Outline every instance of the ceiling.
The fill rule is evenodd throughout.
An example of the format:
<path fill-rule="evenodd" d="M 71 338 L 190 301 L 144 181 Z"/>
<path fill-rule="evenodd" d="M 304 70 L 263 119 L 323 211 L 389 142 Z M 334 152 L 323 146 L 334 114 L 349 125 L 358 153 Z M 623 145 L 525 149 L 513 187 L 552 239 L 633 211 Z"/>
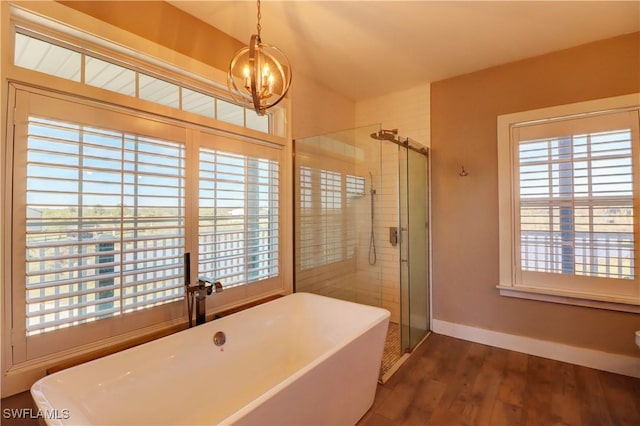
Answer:
<path fill-rule="evenodd" d="M 356 101 L 475 71 L 497 65 L 631 32 L 640 31 L 640 1 L 353 1 L 292 1 L 262 0 L 262 41 L 277 46 L 290 58 L 294 75 L 303 74 L 332 90 Z M 256 3 L 252 1 L 180 1 L 168 2 L 247 44 L 256 29 Z"/>

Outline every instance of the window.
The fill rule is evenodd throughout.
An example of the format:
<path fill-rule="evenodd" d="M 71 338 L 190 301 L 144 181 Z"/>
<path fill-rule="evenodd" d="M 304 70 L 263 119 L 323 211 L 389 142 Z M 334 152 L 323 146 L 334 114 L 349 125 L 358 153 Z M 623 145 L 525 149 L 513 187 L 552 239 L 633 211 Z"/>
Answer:
<path fill-rule="evenodd" d="M 226 290 L 206 300 L 209 313 L 290 290 L 292 280 L 292 212 L 285 208 L 293 190 L 282 179 L 292 171 L 286 102 L 263 116 L 227 101 L 223 73 L 148 40 L 108 27 L 87 23 L 85 15 L 55 3 L 10 5 L 3 42 L 7 55 L 1 55 L 7 112 L 2 119 L 2 170 L 6 178 L 2 189 L 4 262 L 3 315 L 3 390 L 23 391 L 49 368 L 82 354 L 113 350 L 130 341 L 184 327 L 187 310 L 183 299 L 184 252 L 192 253 L 191 278 L 201 274 L 220 279 Z M 234 234 L 234 257 L 221 259 L 226 242 L 217 239 L 210 247 L 198 240 L 212 231 L 198 213 L 205 211 L 215 233 L 225 228 Z M 222 198 L 233 201 L 233 212 L 225 216 Z M 209 199 L 218 203 L 216 211 L 207 211 Z M 206 184 L 217 185 L 211 192 Z M 207 163 L 210 153 L 216 160 Z"/>
<path fill-rule="evenodd" d="M 185 153 L 184 144 L 29 115 L 26 154 L 26 281 L 27 305 L 26 332 L 28 336 L 106 318 L 176 300 L 182 296 L 185 208 L 184 198 Z"/>
<path fill-rule="evenodd" d="M 273 130 L 270 126 L 271 114 L 261 116 L 246 108 L 185 87 L 175 81 L 171 81 L 146 74 L 119 64 L 109 58 L 98 58 L 75 50 L 55 40 L 33 34 L 29 30 L 19 29 L 15 34 L 14 65 L 47 74 L 149 101 L 181 110 L 212 118 L 265 133 L 269 133 Z"/>
<path fill-rule="evenodd" d="M 639 111 L 637 107 L 628 107 L 630 98 L 617 99 L 623 107 L 598 109 L 598 103 L 594 102 L 565 107 L 563 115 L 553 116 L 548 109 L 499 117 L 500 221 L 501 279 L 499 287 L 504 294 L 513 295 L 515 290 L 531 294 L 535 293 L 582 299 L 640 305 L 640 286 L 637 273 L 640 178 L 638 170 L 640 166 Z"/>
<path fill-rule="evenodd" d="M 13 152 L 13 263 L 12 268 L 14 363 L 28 361 L 96 341 L 184 319 L 184 252 L 191 252 L 199 261 L 191 272 L 219 279 L 225 286 L 224 297 L 231 301 L 282 289 L 281 262 L 281 148 L 266 143 L 257 144 L 164 119 L 40 91 L 19 88 L 14 90 L 15 106 Z M 199 169 L 190 173 L 188 164 Z"/>
<path fill-rule="evenodd" d="M 211 275 L 223 282 L 227 288 L 274 277 L 279 274 L 278 214 L 279 165 L 277 161 L 252 155 L 246 155 L 205 148 L 200 149 L 199 255 L 199 273 L 206 276 Z"/>

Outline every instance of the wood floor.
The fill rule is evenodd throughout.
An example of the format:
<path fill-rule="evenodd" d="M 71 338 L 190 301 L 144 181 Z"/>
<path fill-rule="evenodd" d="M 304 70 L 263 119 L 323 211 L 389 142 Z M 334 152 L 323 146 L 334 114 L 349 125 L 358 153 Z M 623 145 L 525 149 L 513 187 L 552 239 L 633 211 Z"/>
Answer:
<path fill-rule="evenodd" d="M 640 425 L 640 379 L 632 378 L 473 343 L 432 333 L 385 385 L 379 385 L 374 405 L 357 425 L 366 426 L 407 425 L 411 426 L 428 425 L 446 426 L 469 425 L 513 426 L 522 425 L 540 426 L 553 425 L 605 426 L 610 425 Z M 25 393 L 1 400 L 3 408 L 32 407 L 29 394 Z M 2 425 L 28 426 L 37 425 L 37 421 L 30 419 L 3 419 Z"/>
<path fill-rule="evenodd" d="M 552 425 L 633 425 L 640 426 L 640 379 L 633 378 L 474 343 L 432 333 L 385 385 L 379 385 L 374 404 L 357 426 L 416 425 L 506 425 L 510 426 L 525 425 L 539 426 Z"/>

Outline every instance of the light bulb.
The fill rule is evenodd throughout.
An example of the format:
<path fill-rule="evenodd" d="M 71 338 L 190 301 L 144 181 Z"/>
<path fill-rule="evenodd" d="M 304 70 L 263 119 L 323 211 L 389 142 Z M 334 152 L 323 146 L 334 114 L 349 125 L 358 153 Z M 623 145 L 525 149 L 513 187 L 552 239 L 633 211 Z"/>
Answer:
<path fill-rule="evenodd" d="M 275 81 L 273 74 L 270 74 L 268 78 L 268 91 L 269 95 L 273 92 L 274 84 L 274 79 Z"/>
<path fill-rule="evenodd" d="M 243 69 L 244 83 L 245 89 L 249 90 L 251 89 L 250 74 L 250 70 L 248 65 L 244 65 Z"/>

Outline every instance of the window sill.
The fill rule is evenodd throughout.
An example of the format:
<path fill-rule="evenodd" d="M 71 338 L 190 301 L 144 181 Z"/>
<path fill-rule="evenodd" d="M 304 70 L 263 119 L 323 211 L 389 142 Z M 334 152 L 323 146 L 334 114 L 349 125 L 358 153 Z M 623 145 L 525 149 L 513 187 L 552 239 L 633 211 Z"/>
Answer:
<path fill-rule="evenodd" d="M 501 285 L 496 286 L 501 296 L 555 303 L 610 310 L 635 313 L 640 313 L 640 300 L 620 299 L 602 297 L 558 291 L 557 292 L 528 287 L 516 287 Z"/>

